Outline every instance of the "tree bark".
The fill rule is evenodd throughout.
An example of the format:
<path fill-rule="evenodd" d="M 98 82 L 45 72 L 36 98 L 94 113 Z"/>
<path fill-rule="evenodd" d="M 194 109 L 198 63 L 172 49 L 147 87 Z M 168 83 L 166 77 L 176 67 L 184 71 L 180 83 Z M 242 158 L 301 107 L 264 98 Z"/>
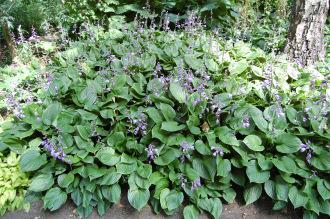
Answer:
<path fill-rule="evenodd" d="M 314 64 L 317 61 L 323 58 L 325 54 L 324 31 L 325 26 L 328 12 L 329 8 L 329 0 L 296 0 L 292 8 L 291 17 L 286 48 L 286 52 L 290 60 L 295 62 L 301 66 L 305 66 Z"/>
<path fill-rule="evenodd" d="M 14 43 L 12 37 L 10 35 L 10 31 L 7 23 L 5 22 L 3 22 L 2 25 L 2 29 L 4 38 L 9 50 L 12 62 L 13 61 L 14 61 L 16 57 L 16 51 Z"/>

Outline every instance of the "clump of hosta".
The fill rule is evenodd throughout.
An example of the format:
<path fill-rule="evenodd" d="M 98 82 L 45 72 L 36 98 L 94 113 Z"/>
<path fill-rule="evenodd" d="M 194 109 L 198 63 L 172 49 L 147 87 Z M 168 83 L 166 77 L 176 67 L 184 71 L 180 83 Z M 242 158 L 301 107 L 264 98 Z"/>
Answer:
<path fill-rule="evenodd" d="M 5 156 L 1 153 L 0 154 L 0 211 L 0 215 L 2 215 L 7 211 L 13 211 L 18 209 L 22 209 L 29 210 L 29 203 L 25 202 L 24 197 L 26 190 L 30 183 L 26 173 L 21 172 L 19 165 L 20 156 L 18 156 L 13 151 L 9 155 Z"/>
<path fill-rule="evenodd" d="M 328 75 L 324 74 L 322 79 L 315 77 L 306 70 L 297 68 L 285 61 L 269 55 L 242 42 L 234 43 L 223 40 L 213 33 L 204 30 L 192 15 L 183 25 L 183 30 L 172 31 L 165 21 L 160 28 L 145 28 L 146 22 L 138 23 L 136 28 L 110 29 L 107 33 L 96 29 L 89 30 L 88 35 L 57 55 L 51 66 L 47 68 L 52 73 L 43 92 L 41 103 L 32 103 L 23 109 L 24 116 L 15 118 L 14 122 L 3 127 L 4 132 L 0 134 L 0 145 L 2 149 L 22 153 L 20 162 L 22 171 L 31 172 L 32 180 L 29 190 L 29 198 L 43 197 L 44 207 L 52 211 L 58 209 L 70 198 L 77 206 L 77 212 L 86 219 L 95 207 L 102 216 L 112 204 L 119 203 L 123 188 L 128 188 L 127 199 L 133 207 L 140 210 L 149 203 L 156 213 L 162 212 L 171 215 L 179 211 L 185 199 L 188 204 L 183 211 L 185 218 L 198 218 L 199 213 L 203 211 L 218 219 L 222 210 L 222 203 L 232 203 L 238 192 L 249 205 L 266 193 L 273 201 L 275 211 L 289 206 L 304 209 L 306 216 L 314 217 L 318 214 L 330 214 L 330 146 L 330 133 L 328 129 L 329 105 L 329 90 Z"/>

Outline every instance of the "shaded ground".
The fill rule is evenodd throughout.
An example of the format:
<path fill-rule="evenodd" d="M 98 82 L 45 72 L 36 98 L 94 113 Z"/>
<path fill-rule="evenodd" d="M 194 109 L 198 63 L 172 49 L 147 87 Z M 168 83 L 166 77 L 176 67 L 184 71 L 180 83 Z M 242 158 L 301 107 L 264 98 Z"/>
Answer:
<path fill-rule="evenodd" d="M 223 206 L 223 211 L 221 219 L 298 219 L 302 218 L 298 213 L 291 210 L 289 213 L 281 212 L 275 212 L 271 210 L 271 204 L 268 199 L 262 199 L 255 204 L 247 206 L 242 205 L 236 202 L 232 204 Z M 155 215 L 150 206 L 147 206 L 139 212 L 132 208 L 129 204 L 126 197 L 124 197 L 120 204 L 112 206 L 107 212 L 105 216 L 101 217 L 94 211 L 90 218 L 95 219 L 104 218 L 119 219 L 183 219 L 181 212 L 169 217 L 162 215 Z M 42 210 L 42 202 L 36 202 L 31 205 L 31 209 L 28 213 L 21 211 L 5 214 L 1 219 L 78 219 L 79 217 L 76 212 L 74 204 L 69 202 L 57 211 L 51 213 L 47 211 Z M 206 215 L 201 215 L 199 219 L 206 219 L 211 218 Z"/>

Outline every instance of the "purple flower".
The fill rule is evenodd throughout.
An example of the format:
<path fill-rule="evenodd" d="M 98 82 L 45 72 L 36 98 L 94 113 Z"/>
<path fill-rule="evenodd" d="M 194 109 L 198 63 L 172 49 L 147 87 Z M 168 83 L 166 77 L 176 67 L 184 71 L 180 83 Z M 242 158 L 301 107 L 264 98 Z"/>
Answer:
<path fill-rule="evenodd" d="M 147 152 L 147 156 L 149 160 L 149 162 L 153 161 L 158 155 L 158 148 L 157 150 L 153 144 L 149 144 L 147 148 L 145 149 Z"/>
<path fill-rule="evenodd" d="M 68 163 L 69 162 L 65 161 L 66 155 L 63 150 L 63 148 L 59 146 L 55 146 L 49 139 L 45 138 L 44 139 L 41 143 L 41 144 L 44 148 L 46 150 L 49 152 L 50 152 L 51 156 L 54 157 L 54 158 Z"/>
<path fill-rule="evenodd" d="M 223 151 L 222 147 L 211 146 L 212 155 L 215 157 L 218 156 L 223 156 L 224 155 L 224 151 Z"/>
<path fill-rule="evenodd" d="M 201 180 L 199 176 L 198 178 L 193 181 L 192 183 L 191 190 L 195 190 L 196 188 L 201 187 Z"/>
<path fill-rule="evenodd" d="M 194 146 L 193 145 L 188 143 L 188 142 L 185 141 L 181 143 L 180 146 L 181 150 L 185 153 L 191 151 L 189 150 L 194 150 Z"/>
<path fill-rule="evenodd" d="M 247 128 L 250 127 L 250 120 L 248 116 L 245 116 L 243 119 L 243 124 L 242 122 L 243 128 Z"/>
<path fill-rule="evenodd" d="M 129 120 L 131 124 L 133 130 L 130 131 L 135 135 L 139 135 L 140 134 L 144 135 L 146 134 L 147 126 L 147 116 L 143 113 L 138 113 L 138 115 L 136 116 L 129 116 Z"/>
<path fill-rule="evenodd" d="M 184 174 L 181 174 L 179 175 L 180 185 L 183 189 L 184 188 L 187 182 L 187 179 L 182 175 Z"/>

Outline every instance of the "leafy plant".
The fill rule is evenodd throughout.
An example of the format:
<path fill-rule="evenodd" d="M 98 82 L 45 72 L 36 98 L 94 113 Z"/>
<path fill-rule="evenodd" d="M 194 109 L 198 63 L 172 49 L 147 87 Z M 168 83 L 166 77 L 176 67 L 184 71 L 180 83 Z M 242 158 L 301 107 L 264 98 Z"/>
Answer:
<path fill-rule="evenodd" d="M 0 191 L 1 195 L 0 200 L 0 215 L 2 215 L 7 211 L 13 211 L 18 209 L 22 209 L 29 210 L 29 203 L 25 202 L 24 197 L 26 190 L 29 185 L 29 180 L 26 173 L 21 173 L 19 166 L 19 159 L 21 158 L 12 152 L 6 156 L 0 152 Z"/>
<path fill-rule="evenodd" d="M 4 132 L 0 134 L 0 149 L 13 151 L 22 155 L 20 162 L 23 171 L 29 172 L 32 178 L 28 193 L 28 198 L 43 197 L 44 207 L 52 211 L 59 209 L 70 197 L 77 206 L 78 213 L 86 219 L 95 207 L 100 215 L 104 214 L 110 205 L 119 202 L 123 185 L 128 185 L 128 200 L 133 207 L 140 211 L 149 201 L 156 213 L 163 212 L 168 215 L 176 213 L 186 198 L 189 203 L 183 210 L 185 218 L 198 218 L 199 212 L 206 211 L 215 218 L 220 218 L 223 202 L 232 202 L 236 197 L 235 184 L 243 189 L 243 196 L 247 204 L 257 201 L 264 191 L 274 202 L 274 210 L 279 210 L 291 203 L 294 207 L 305 209 L 305 217 L 314 217 L 319 214 L 329 214 L 330 173 L 328 116 L 329 108 L 327 101 L 329 89 L 327 81 L 328 75 L 319 73 L 316 69 L 298 69 L 280 57 L 275 58 L 242 42 L 223 41 L 211 32 L 204 31 L 201 26 L 187 22 L 181 26 L 184 30 L 170 31 L 160 31 L 154 28 L 146 29 L 142 20 L 131 27 L 126 25 L 121 29 L 111 28 L 107 33 L 97 28 L 88 29 L 81 39 L 55 56 L 52 64 L 46 70 L 53 72 L 53 79 L 42 96 L 42 104 L 32 103 L 24 108 L 24 116 L 3 126 Z"/>

